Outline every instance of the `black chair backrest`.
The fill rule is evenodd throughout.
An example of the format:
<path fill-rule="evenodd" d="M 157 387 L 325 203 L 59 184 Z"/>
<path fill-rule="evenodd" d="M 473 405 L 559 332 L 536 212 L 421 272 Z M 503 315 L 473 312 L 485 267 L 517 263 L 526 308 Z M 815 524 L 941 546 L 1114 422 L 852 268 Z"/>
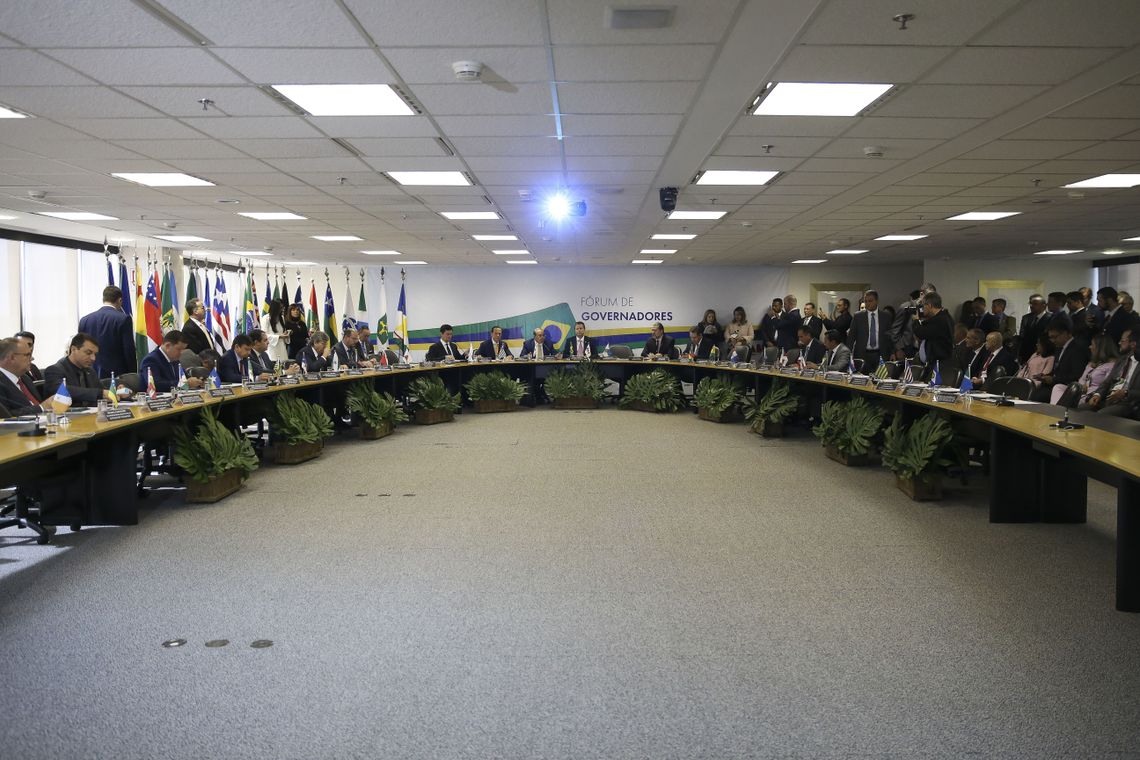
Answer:
<path fill-rule="evenodd" d="M 779 347 L 765 347 L 763 354 L 764 363 L 772 364 L 777 361 L 779 354 Z"/>
<path fill-rule="evenodd" d="M 1006 392 L 1010 378 L 1006 376 L 1002 375 L 994 377 L 988 377 L 985 386 L 985 391 L 992 394 L 999 395 Z"/>
<path fill-rule="evenodd" d="M 140 376 L 138 373 L 125 373 L 116 377 L 117 382 L 136 393 L 142 391 Z"/>
<path fill-rule="evenodd" d="M 941 369 L 941 385 L 948 387 L 957 387 L 961 386 L 963 373 L 961 369 L 957 367 L 951 367 L 946 369 Z"/>
<path fill-rule="evenodd" d="M 615 345 L 611 347 L 611 353 L 614 358 L 619 358 L 628 359 L 633 357 L 633 351 L 628 345 Z"/>
<path fill-rule="evenodd" d="M 1034 390 L 1034 386 L 1031 380 L 1025 378 L 1013 377 L 1008 379 L 1008 383 L 1005 389 L 1005 395 L 1011 397 L 1021 400 L 1029 400 Z"/>
<path fill-rule="evenodd" d="M 793 363 L 797 361 L 800 355 L 800 349 L 796 348 L 786 350 L 785 357 L 789 363 Z"/>
<path fill-rule="evenodd" d="M 898 361 L 885 362 L 888 370 L 888 378 L 893 379 L 900 379 L 903 371 L 903 363 Z"/>
<path fill-rule="evenodd" d="M 207 379 L 210 374 L 210 370 L 209 370 L 203 366 L 195 366 L 197 367 L 192 367 L 185 370 L 186 375 L 190 378 Z"/>
<path fill-rule="evenodd" d="M 1004 366 L 999 366 L 990 371 L 987 374 L 987 379 L 995 379 L 1008 376 L 1008 372 Z"/>
<path fill-rule="evenodd" d="M 1084 391 L 1083 387 L 1077 382 L 1073 382 L 1067 386 L 1065 391 L 1058 400 L 1057 405 L 1069 408 L 1077 408 Z"/>
<path fill-rule="evenodd" d="M 400 358 L 399 354 L 395 351 L 390 349 L 385 350 L 386 359 L 389 365 L 394 365 L 400 363 Z"/>
<path fill-rule="evenodd" d="M 196 353 L 189 349 L 184 349 L 179 360 L 180 363 L 183 368 L 188 369 L 192 367 L 199 367 L 203 365 L 200 358 Z"/>

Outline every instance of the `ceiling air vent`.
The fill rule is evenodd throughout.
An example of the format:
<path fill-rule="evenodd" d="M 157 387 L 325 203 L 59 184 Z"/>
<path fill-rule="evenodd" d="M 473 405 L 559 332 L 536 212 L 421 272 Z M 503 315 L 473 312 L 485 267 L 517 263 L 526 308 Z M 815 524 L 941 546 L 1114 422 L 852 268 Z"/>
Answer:
<path fill-rule="evenodd" d="M 671 26 L 675 15 L 676 6 L 668 5 L 659 5 L 655 6 L 607 6 L 605 14 L 606 27 L 613 29 L 625 30 L 630 29 L 659 29 Z"/>

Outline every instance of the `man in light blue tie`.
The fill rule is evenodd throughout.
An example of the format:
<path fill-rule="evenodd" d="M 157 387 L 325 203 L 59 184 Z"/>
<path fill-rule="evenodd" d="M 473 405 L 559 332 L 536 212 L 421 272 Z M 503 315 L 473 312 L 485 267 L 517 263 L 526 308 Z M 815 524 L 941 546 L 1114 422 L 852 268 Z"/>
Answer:
<path fill-rule="evenodd" d="M 874 290 L 869 290 L 864 293 L 864 310 L 854 315 L 848 334 L 848 344 L 855 359 L 861 360 L 864 371 L 871 372 L 879 365 L 880 361 L 889 357 L 890 342 L 886 332 L 889 325 L 884 324 L 883 316 L 878 307 L 878 293 Z"/>

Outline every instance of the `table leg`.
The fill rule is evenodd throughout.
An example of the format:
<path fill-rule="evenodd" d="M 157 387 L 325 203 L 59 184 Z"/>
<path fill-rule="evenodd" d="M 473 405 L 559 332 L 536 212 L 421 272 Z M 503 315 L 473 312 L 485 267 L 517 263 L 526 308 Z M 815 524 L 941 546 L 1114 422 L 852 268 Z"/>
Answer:
<path fill-rule="evenodd" d="M 1116 602 L 1116 609 L 1125 612 L 1140 613 L 1140 481 L 1127 477 L 1123 477 L 1118 487 L 1117 523 Z"/>
<path fill-rule="evenodd" d="M 1035 451 L 1030 440 L 996 427 L 992 428 L 991 448 L 992 474 L 990 481 L 990 523 L 1038 522 L 1041 518 L 1040 512 L 1041 482 L 1039 470 L 1039 453 Z"/>

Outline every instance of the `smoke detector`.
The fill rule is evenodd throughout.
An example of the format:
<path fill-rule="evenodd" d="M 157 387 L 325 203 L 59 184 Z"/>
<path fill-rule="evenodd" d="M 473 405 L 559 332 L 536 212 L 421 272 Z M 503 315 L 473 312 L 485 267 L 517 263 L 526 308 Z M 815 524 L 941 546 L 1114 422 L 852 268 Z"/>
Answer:
<path fill-rule="evenodd" d="M 481 62 L 473 61 L 457 61 L 452 63 L 452 67 L 457 81 L 467 83 L 480 82 L 484 66 Z"/>

